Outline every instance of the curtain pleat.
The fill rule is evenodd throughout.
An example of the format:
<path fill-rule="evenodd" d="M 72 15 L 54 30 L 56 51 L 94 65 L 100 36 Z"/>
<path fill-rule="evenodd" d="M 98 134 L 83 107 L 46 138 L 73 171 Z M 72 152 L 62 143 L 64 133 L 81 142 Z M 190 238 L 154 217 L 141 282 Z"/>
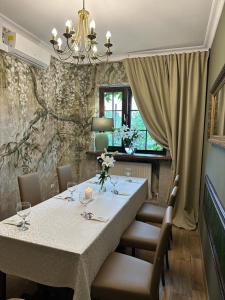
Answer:
<path fill-rule="evenodd" d="M 175 174 L 180 174 L 181 178 L 175 211 L 174 224 L 180 227 L 188 229 L 195 229 L 198 221 L 198 213 L 201 170 L 203 139 L 206 93 L 208 51 L 203 52 L 197 52 L 129 59 L 124 60 L 124 65 L 132 91 L 147 128 L 153 138 L 159 143 L 170 150 L 172 159 L 172 167 Z"/>

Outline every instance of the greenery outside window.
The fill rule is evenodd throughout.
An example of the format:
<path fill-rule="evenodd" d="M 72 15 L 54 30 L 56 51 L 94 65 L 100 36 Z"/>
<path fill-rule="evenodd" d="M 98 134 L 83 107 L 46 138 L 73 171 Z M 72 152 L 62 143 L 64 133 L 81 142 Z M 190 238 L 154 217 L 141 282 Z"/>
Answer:
<path fill-rule="evenodd" d="M 143 120 L 136 104 L 133 96 L 130 87 L 101 87 L 100 90 L 99 109 L 99 113 L 100 117 L 108 117 L 114 119 L 114 128 L 119 129 L 124 124 L 128 125 L 131 129 L 135 128 L 142 132 L 142 136 L 135 145 L 138 153 L 146 153 L 165 154 L 165 149 L 154 140 L 148 132 L 144 124 Z M 109 142 L 109 149 L 113 151 L 113 150 L 117 150 L 124 153 L 124 149 L 122 141 L 119 135 L 113 134 L 112 132 L 108 132 Z"/>

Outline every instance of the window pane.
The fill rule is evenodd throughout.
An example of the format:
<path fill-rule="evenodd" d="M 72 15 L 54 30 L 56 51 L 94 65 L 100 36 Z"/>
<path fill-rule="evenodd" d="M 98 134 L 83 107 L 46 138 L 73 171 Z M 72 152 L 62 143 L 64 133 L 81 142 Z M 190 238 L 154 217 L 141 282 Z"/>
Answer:
<path fill-rule="evenodd" d="M 138 108 L 135 101 L 134 97 L 132 95 L 131 106 L 131 110 L 138 110 Z"/>
<path fill-rule="evenodd" d="M 131 128 L 135 128 L 140 130 L 144 130 L 146 129 L 142 118 L 139 111 L 132 111 L 131 114 Z"/>
<path fill-rule="evenodd" d="M 163 150 L 163 147 L 161 145 L 157 144 L 157 142 L 151 137 L 149 133 L 147 133 L 147 150 L 152 150 L 159 151 Z"/>
<path fill-rule="evenodd" d="M 114 92 L 113 95 L 114 96 L 113 99 L 113 109 L 116 110 L 122 110 L 122 92 Z"/>
<path fill-rule="evenodd" d="M 111 92 L 104 92 L 104 110 L 112 110 L 112 105 L 113 93 Z"/>
<path fill-rule="evenodd" d="M 141 131 L 141 135 L 140 138 L 135 141 L 134 146 L 136 148 L 139 150 L 145 150 L 146 138 L 146 131 Z"/>
<path fill-rule="evenodd" d="M 114 128 L 121 128 L 122 122 L 122 112 L 120 111 L 114 111 L 113 114 L 114 124 Z"/>
<path fill-rule="evenodd" d="M 104 113 L 104 117 L 108 118 L 112 118 L 112 111 L 105 111 Z"/>
<path fill-rule="evenodd" d="M 122 112 L 120 111 L 105 111 L 104 114 L 105 117 L 108 118 L 113 118 L 114 120 L 114 128 L 120 128 L 122 124 Z"/>

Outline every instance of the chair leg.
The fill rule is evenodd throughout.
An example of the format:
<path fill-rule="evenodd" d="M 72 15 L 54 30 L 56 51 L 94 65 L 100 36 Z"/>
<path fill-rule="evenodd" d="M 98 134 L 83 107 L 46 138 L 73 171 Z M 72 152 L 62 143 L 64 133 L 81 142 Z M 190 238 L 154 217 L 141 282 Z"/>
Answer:
<path fill-rule="evenodd" d="M 165 258 L 166 256 L 166 263 L 167 269 L 168 271 L 170 267 L 169 266 L 169 260 L 168 253 L 168 249 L 166 249 Z"/>
<path fill-rule="evenodd" d="M 162 286 L 165 287 L 165 276 L 164 267 L 163 267 L 161 275 Z"/>
<path fill-rule="evenodd" d="M 0 300 L 5 300 L 6 298 L 6 274 L 0 271 Z"/>
<path fill-rule="evenodd" d="M 170 240 L 173 241 L 173 238 L 172 229 L 171 227 L 170 234 Z"/>

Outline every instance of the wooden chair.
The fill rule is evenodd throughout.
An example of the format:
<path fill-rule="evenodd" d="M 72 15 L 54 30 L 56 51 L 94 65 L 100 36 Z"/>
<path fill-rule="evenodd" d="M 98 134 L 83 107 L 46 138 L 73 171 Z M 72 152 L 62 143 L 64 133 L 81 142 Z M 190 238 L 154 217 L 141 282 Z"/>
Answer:
<path fill-rule="evenodd" d="M 99 300 L 116 300 L 120 299 L 127 300 L 159 300 L 159 283 L 163 265 L 163 259 L 172 222 L 172 212 L 173 208 L 170 206 L 166 212 L 165 221 L 160 230 L 160 236 L 155 255 L 153 264 L 134 257 L 119 253 L 111 253 L 102 266 L 93 283 L 91 291 L 92 299 Z"/>
<path fill-rule="evenodd" d="M 40 183 L 38 175 L 38 173 L 34 172 L 36 173 L 33 173 L 21 176 L 18 177 L 18 182 L 20 194 L 20 198 L 22 202 L 30 202 L 32 206 L 33 206 L 41 202 L 42 202 L 41 192 Z"/>
<path fill-rule="evenodd" d="M 71 165 L 68 164 L 63 166 L 57 167 L 57 172 L 59 188 L 60 193 L 66 190 L 67 188 L 67 184 L 68 182 L 72 182 L 73 180 L 72 176 L 72 172 Z"/>
<path fill-rule="evenodd" d="M 157 224 L 162 224 L 166 209 L 166 207 L 161 206 L 149 203 L 150 202 L 145 202 L 141 207 L 136 216 L 136 219 L 143 222 L 147 222 Z M 179 175 L 176 175 L 173 186 L 173 188 L 168 201 L 167 204 L 169 206 L 173 206 L 174 208 L 178 187 L 179 179 Z"/>

